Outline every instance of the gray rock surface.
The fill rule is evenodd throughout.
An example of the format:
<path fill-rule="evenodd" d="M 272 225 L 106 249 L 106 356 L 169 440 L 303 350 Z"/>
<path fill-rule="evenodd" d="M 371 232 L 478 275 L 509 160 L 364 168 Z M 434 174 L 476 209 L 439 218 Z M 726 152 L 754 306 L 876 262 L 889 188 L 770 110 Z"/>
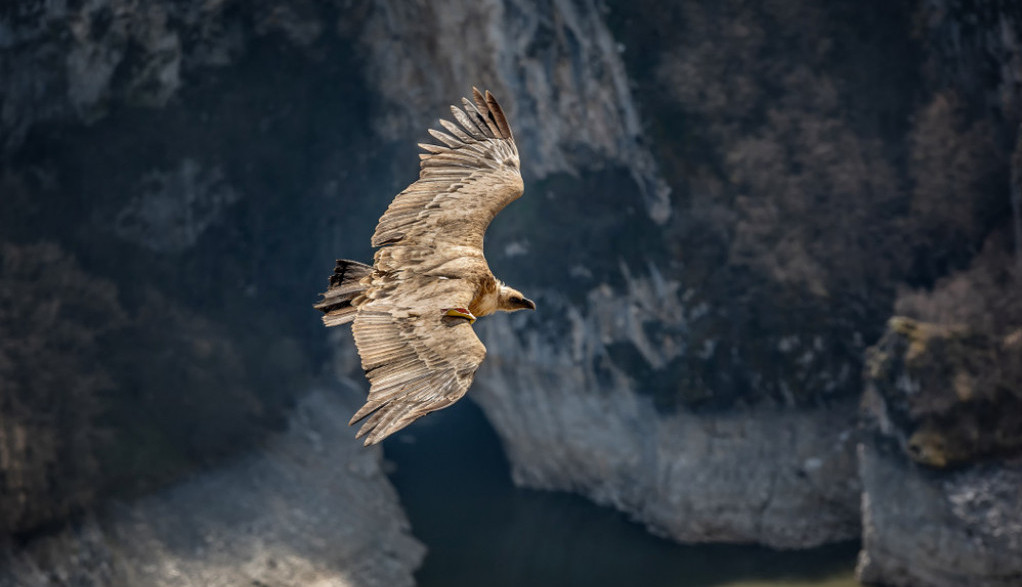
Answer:
<path fill-rule="evenodd" d="M 15 2 L 0 11 L 0 83 L 3 88 L 0 115 L 0 133 L 4 137 L 2 145 L 5 152 L 16 149 L 33 125 L 52 121 L 75 120 L 90 123 L 103 116 L 110 101 L 115 96 L 129 101 L 158 107 L 164 105 L 180 86 L 182 51 L 180 36 L 169 24 L 170 17 L 192 23 L 216 13 L 215 3 L 204 3 L 214 8 L 204 10 L 202 2 L 188 2 L 179 7 L 150 3 L 140 7 L 134 2 L 119 0 L 91 0 L 81 3 L 51 2 Z"/>
<path fill-rule="evenodd" d="M 896 317 L 889 320 L 888 331 L 867 355 L 866 388 L 863 403 L 863 440 L 859 448 L 863 498 L 863 543 L 858 570 L 859 579 L 870 584 L 943 587 L 960 586 L 1004 587 L 1022 584 L 1022 459 L 1019 452 L 1019 336 L 1014 333 L 1004 338 L 965 328 Z M 957 288 L 942 283 L 929 294 L 933 312 L 950 303 L 961 313 L 984 296 L 954 296 L 956 288 L 969 292 L 983 273 L 978 268 L 959 277 Z M 1012 316 L 1007 307 L 995 316 Z M 984 324 L 982 319 L 964 321 L 973 325 Z M 998 291 L 989 285 L 984 292 Z"/>
<path fill-rule="evenodd" d="M 185 86 L 186 75 L 202 67 L 224 67 L 235 61 L 253 37 L 279 32 L 295 46 L 306 47 L 321 36 L 330 6 L 326 3 L 316 5 L 298 0 L 281 5 L 275 2 L 227 0 L 187 0 L 180 2 L 117 0 L 89 0 L 78 2 L 28 0 L 0 5 L 0 154 L 14 153 L 34 126 L 54 122 L 93 123 L 107 115 L 111 106 L 121 103 L 160 110 Z"/>
<path fill-rule="evenodd" d="M 1003 178 L 1002 153 L 987 144 L 994 126 L 967 112 L 995 110 L 1015 128 L 1018 118 L 1020 12 L 1016 3 L 936 0 L 902 6 L 790 1 L 757 4 L 614 2 L 615 22 L 600 0 L 393 1 L 136 0 L 22 1 L 0 5 L 0 159 L 14 161 L 0 181 L 23 186 L 23 209 L 73 210 L 98 225 L 67 231 L 58 214 L 24 233 L 46 233 L 85 259 L 110 259 L 102 234 L 116 234 L 123 249 L 145 249 L 128 264 L 172 293 L 193 291 L 209 318 L 227 314 L 211 301 L 227 297 L 238 315 L 285 316 L 306 293 L 272 289 L 281 284 L 313 284 L 310 259 L 369 228 L 395 185 L 415 172 L 404 160 L 385 163 L 471 85 L 493 89 L 513 116 L 531 192 L 493 230 L 494 262 L 528 269 L 542 313 L 491 318 L 478 324 L 491 354 L 473 392 L 505 442 L 519 484 L 576 491 L 629 512 L 658 532 L 685 541 L 755 541 L 780 547 L 803 547 L 857 536 L 859 492 L 852 440 L 861 350 L 880 334 L 898 283 L 926 284 L 965 264 L 996 225 L 970 220 Z M 76 526 L 8 556 L 8 582 L 48 584 L 332 584 L 405 581 L 422 550 L 411 541 L 375 462 L 350 448 L 350 432 L 317 419 L 333 407 L 299 408 L 292 433 L 272 441 L 269 451 L 128 504 L 103 506 Z M 866 458 L 867 542 L 863 576 L 878 582 L 1006 577 L 1005 549 L 1017 547 L 1014 469 L 967 469 L 957 490 L 912 468 L 883 469 Z M 66 167 L 96 168 L 85 155 L 101 146 L 118 155 L 156 135 L 155 162 L 113 157 L 124 170 L 83 181 Z M 204 102 L 188 92 L 242 67 L 246 50 L 263 69 Z M 319 110 L 299 97 L 327 94 L 344 76 L 315 77 L 334 66 L 358 78 Z M 138 116 L 125 132 L 65 139 L 86 127 L 99 130 L 125 109 Z M 261 351 L 287 328 L 269 322 L 263 335 L 245 331 Z M 939 545 L 911 536 L 912 523 L 943 528 Z M 341 461 L 370 472 L 364 483 L 324 466 Z M 656 270 L 613 273 L 618 258 L 633 267 L 662 262 L 664 278 Z M 211 132 L 179 135 L 164 152 L 177 120 Z M 257 79 L 294 88 L 290 94 L 260 93 Z M 243 121 L 236 127 L 203 113 L 232 110 Z M 96 271 L 126 291 L 134 278 Z M 318 452 L 305 424 L 332 441 Z M 960 568 L 933 566 L 927 558 L 945 554 Z M 292 215 L 299 200 L 323 220 Z M 19 435 L 9 435 L 13 454 L 28 453 Z M 377 505 L 352 512 L 352 495 Z M 981 533 L 982 550 L 968 541 L 973 526 Z M 345 534 L 354 527 L 375 528 L 380 534 Z M 373 541 L 402 543 L 393 555 Z M 624 222 L 634 207 L 648 222 Z M 935 266 L 915 268 L 905 251 Z M 552 250 L 568 261 L 549 270 Z M 296 128 L 323 129 L 322 135 L 284 132 Z M 278 402 L 252 403 L 272 415 Z M 292 78 L 266 75 L 295 66 Z M 235 355 L 261 362 L 255 349 Z M 360 124 L 328 124 L 347 115 Z M 203 146 L 209 136 L 236 138 Z M 295 144 L 316 146 L 293 157 Z M 235 102 L 249 96 L 264 109 Z M 238 389 L 249 384 L 230 371 Z"/>
<path fill-rule="evenodd" d="M 332 3 L 312 3 L 296 0 L 288 3 L 244 2 L 245 19 L 234 18 L 238 0 L 137 3 L 126 0 L 90 0 L 84 3 L 28 2 L 0 10 L 0 132 L 4 154 L 15 151 L 35 124 L 59 121 L 96 122 L 115 102 L 161 109 L 185 84 L 182 77 L 198 68 L 229 65 L 242 53 L 251 37 L 278 32 L 297 47 L 308 47 L 327 31 L 357 35 L 368 57 L 367 81 L 385 102 L 375 126 L 383 139 L 404 139 L 410 130 L 420 136 L 444 108 L 474 84 L 492 89 L 514 114 L 516 128 L 536 128 L 541 132 L 521 142 L 531 172 L 539 177 L 558 172 L 577 173 L 594 165 L 616 164 L 631 171 L 651 217 L 662 223 L 670 216 L 669 191 L 650 152 L 640 142 L 643 131 L 620 55 L 621 50 L 604 22 L 599 3 L 592 0 L 560 0 L 550 4 L 536 0 L 443 1 L 434 3 L 382 2 L 344 13 L 335 26 Z"/>
<path fill-rule="evenodd" d="M 237 201 L 240 196 L 225 180 L 223 172 L 220 168 L 203 169 L 196 161 L 186 158 L 169 170 L 157 170 L 143 177 L 138 186 L 138 192 L 117 215 L 114 227 L 115 234 L 124 239 L 158 252 L 177 252 L 192 247 L 205 230 L 219 218 L 221 210 Z"/>
<path fill-rule="evenodd" d="M 526 487 L 574 491 L 629 513 L 658 533 L 683 542 L 755 542 L 779 548 L 805 548 L 859 536 L 859 497 L 854 450 L 856 418 L 855 401 L 836 402 L 828 407 L 796 409 L 764 406 L 698 414 L 684 409 L 663 414 L 633 376 L 610 356 L 613 345 L 632 344 L 650 365 L 662 366 L 681 353 L 701 351 L 684 347 L 687 322 L 702 310 L 685 307 L 679 285 L 662 279 L 654 269 L 649 277 L 628 277 L 624 293 L 605 285 L 591 292 L 585 306 L 576 306 L 552 294 L 537 297 L 545 316 L 560 316 L 562 330 L 554 334 L 538 322 L 525 327 L 526 315 L 494 316 L 479 323 L 489 354 L 471 395 L 494 425 L 511 460 L 515 482 Z"/>
<path fill-rule="evenodd" d="M 0 585 L 13 587 L 60 586 L 132 587 L 137 586 L 249 586 L 253 585 L 341 587 L 356 586 L 413 586 L 412 571 L 421 563 L 425 548 L 410 536 L 409 523 L 398 505 L 396 494 L 381 470 L 381 451 L 363 448 L 345 424 L 361 393 L 353 386 L 338 390 L 311 392 L 295 409 L 287 432 L 269 440 L 263 450 L 134 502 L 111 502 L 91 515 L 54 534 L 33 540 L 23 550 L 6 550 L 0 563 Z"/>
<path fill-rule="evenodd" d="M 863 486 L 863 543 L 857 573 L 863 583 L 894 586 L 973 587 L 1012 587 L 1022 584 L 1022 490 L 1022 459 L 974 465 L 954 472 L 933 471 L 912 463 L 904 456 L 867 441 L 860 447 L 860 469 Z"/>
<path fill-rule="evenodd" d="M 669 191 L 648 148 L 640 143 L 643 130 L 620 53 L 624 50 L 611 35 L 597 0 L 486 0 L 479 2 L 456 0 L 422 3 L 388 0 L 374 4 L 359 37 L 372 62 L 367 69 L 368 80 L 387 106 L 376 125 L 383 138 L 403 138 L 411 130 L 419 137 L 453 101 L 473 85 L 493 91 L 513 117 L 514 128 L 532 130 L 517 137 L 524 167 L 533 178 L 559 172 L 578 173 L 596 166 L 615 165 L 627 168 L 638 186 L 649 216 L 660 224 L 670 217 Z"/>

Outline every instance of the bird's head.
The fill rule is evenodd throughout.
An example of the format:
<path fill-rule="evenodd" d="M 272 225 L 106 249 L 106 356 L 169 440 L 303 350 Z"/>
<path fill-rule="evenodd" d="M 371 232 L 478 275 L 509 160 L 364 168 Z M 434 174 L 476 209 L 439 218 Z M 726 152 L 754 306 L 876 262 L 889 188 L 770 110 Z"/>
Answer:
<path fill-rule="evenodd" d="M 525 298 L 523 294 L 517 290 L 501 284 L 498 295 L 498 309 L 509 312 L 525 309 L 536 310 L 536 305 L 532 300 Z"/>

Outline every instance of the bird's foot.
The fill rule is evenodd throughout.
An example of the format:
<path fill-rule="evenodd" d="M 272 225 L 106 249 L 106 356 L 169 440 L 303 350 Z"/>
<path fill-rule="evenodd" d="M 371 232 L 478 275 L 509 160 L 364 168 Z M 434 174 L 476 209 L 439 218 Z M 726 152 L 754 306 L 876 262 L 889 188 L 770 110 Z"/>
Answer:
<path fill-rule="evenodd" d="M 469 321 L 470 324 L 473 324 L 477 319 L 468 309 L 464 308 L 452 308 L 446 310 L 444 316 L 463 318 Z"/>

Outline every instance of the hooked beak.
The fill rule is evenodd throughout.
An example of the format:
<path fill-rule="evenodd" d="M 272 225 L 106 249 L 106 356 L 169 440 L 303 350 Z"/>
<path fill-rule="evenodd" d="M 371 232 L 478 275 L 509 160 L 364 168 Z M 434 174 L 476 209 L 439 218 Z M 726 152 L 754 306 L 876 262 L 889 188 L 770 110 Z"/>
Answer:
<path fill-rule="evenodd" d="M 527 298 L 523 298 L 523 302 L 524 308 L 530 309 L 531 310 L 535 310 L 536 308 L 536 304 L 531 300 Z"/>

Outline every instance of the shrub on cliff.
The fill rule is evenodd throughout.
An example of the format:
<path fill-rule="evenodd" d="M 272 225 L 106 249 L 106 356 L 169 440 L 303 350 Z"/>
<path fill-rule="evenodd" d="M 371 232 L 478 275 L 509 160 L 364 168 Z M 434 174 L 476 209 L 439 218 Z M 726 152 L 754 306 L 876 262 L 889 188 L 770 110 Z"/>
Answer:
<path fill-rule="evenodd" d="M 115 384 L 102 359 L 107 336 L 123 326 L 128 318 L 119 303 L 115 286 L 109 281 L 87 274 L 66 251 L 51 243 L 20 246 L 6 243 L 0 245 L 0 471 L 0 533 L 24 530 L 64 516 L 88 503 L 99 489 L 99 467 L 97 453 L 104 440 L 95 420 L 99 410 L 99 396 Z"/>
<path fill-rule="evenodd" d="M 282 423 L 285 405 L 304 384 L 307 371 L 304 355 L 292 339 L 280 336 L 245 337 L 245 332 L 206 317 L 150 287 L 137 295 L 121 295 L 112 282 L 85 271 L 71 254 L 54 244 L 16 245 L 0 244 L 0 535 L 29 531 L 89 507 L 96 498 L 113 493 L 130 496 L 172 480 L 186 472 L 248 446 Z"/>
<path fill-rule="evenodd" d="M 944 467 L 974 462 L 984 457 L 1022 454 L 1022 368 L 1022 328 L 1005 337 L 992 336 L 964 326 L 944 326 L 896 316 L 889 323 L 887 332 L 867 354 L 867 390 L 864 402 L 869 421 L 880 434 L 896 440 L 907 455 L 915 461 L 934 467 Z"/>

